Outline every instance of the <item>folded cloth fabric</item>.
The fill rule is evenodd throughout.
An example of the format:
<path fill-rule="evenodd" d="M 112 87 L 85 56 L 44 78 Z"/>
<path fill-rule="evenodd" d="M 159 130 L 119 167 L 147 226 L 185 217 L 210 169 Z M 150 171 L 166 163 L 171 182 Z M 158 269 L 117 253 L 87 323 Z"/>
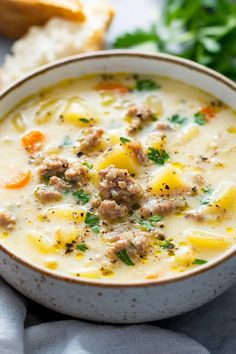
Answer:
<path fill-rule="evenodd" d="M 183 334 L 165 329 L 152 325 L 108 325 L 96 324 L 74 320 L 68 320 L 52 322 L 41 324 L 24 329 L 24 323 L 26 315 L 27 304 L 25 299 L 8 286 L 4 281 L 0 279 L 0 353 L 3 354 L 125 354 L 123 353 L 135 354 L 209 354 L 209 351 L 200 344 Z"/>

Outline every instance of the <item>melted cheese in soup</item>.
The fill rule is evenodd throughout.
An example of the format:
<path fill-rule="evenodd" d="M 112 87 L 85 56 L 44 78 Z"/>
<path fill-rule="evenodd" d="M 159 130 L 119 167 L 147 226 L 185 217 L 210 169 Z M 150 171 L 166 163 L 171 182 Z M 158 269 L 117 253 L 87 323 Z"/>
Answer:
<path fill-rule="evenodd" d="M 236 118 L 231 109 L 210 95 L 186 84 L 168 79 L 148 75 L 118 74 L 97 74 L 62 82 L 33 96 L 21 103 L 2 120 L 0 134 L 1 163 L 0 212 L 0 242 L 8 247 L 16 254 L 32 263 L 54 272 L 79 278 L 126 282 L 148 281 L 169 278 L 199 267 L 221 255 L 224 251 L 235 245 L 236 231 Z"/>

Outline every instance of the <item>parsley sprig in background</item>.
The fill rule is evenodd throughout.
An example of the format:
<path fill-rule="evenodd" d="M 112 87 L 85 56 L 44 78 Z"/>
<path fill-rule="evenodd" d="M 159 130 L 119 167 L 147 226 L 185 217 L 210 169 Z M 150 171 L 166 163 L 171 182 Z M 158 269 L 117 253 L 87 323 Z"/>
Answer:
<path fill-rule="evenodd" d="M 127 33 L 117 38 L 113 45 L 116 48 L 128 48 L 159 51 L 193 60 L 210 67 L 236 81 L 236 2 L 233 0 L 167 0 L 160 17 L 156 23 L 152 24 L 149 30 L 138 29 L 131 33 Z"/>

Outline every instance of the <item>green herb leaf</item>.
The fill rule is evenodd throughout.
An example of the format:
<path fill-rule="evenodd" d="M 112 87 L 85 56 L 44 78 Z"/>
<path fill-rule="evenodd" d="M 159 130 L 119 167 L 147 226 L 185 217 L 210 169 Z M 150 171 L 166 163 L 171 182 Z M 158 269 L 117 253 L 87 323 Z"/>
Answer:
<path fill-rule="evenodd" d="M 178 114 L 175 114 L 173 115 L 169 118 L 168 119 L 171 123 L 175 124 L 180 125 L 184 124 L 187 120 L 187 118 L 182 116 Z"/>
<path fill-rule="evenodd" d="M 126 33 L 117 38 L 113 44 L 114 49 L 115 48 L 128 48 L 142 44 L 146 42 L 152 42 L 157 43 L 158 37 L 157 39 L 157 34 L 155 33 L 155 29 L 151 29 L 148 31 L 146 31 L 139 29 L 131 33 Z"/>
<path fill-rule="evenodd" d="M 79 120 L 84 123 L 89 123 L 90 121 L 90 119 L 86 118 L 80 118 Z"/>
<path fill-rule="evenodd" d="M 207 263 L 207 260 L 200 259 L 196 259 L 191 263 L 197 265 L 201 265 Z"/>
<path fill-rule="evenodd" d="M 134 263 L 128 254 L 127 250 L 125 249 L 122 250 L 116 253 L 117 257 L 124 263 L 129 266 L 131 266 L 135 265 Z"/>
<path fill-rule="evenodd" d="M 213 188 L 209 185 L 207 186 L 204 188 L 203 187 L 203 192 L 207 194 L 212 194 L 213 190 Z"/>
<path fill-rule="evenodd" d="M 161 248 L 166 250 L 170 250 L 175 248 L 175 245 L 170 241 L 172 240 L 165 240 L 160 242 L 160 246 Z"/>
<path fill-rule="evenodd" d="M 151 223 L 155 223 L 161 221 L 162 219 L 162 217 L 158 215 L 154 215 L 152 216 L 148 219 Z"/>
<path fill-rule="evenodd" d="M 200 199 L 200 204 L 203 205 L 208 205 L 209 204 L 209 200 L 207 199 L 202 199 L 201 201 Z"/>
<path fill-rule="evenodd" d="M 125 143 L 132 141 L 129 139 L 124 137 L 120 137 L 120 142 L 123 144 L 127 144 Z"/>
<path fill-rule="evenodd" d="M 160 150 L 150 147 L 148 149 L 148 157 L 149 159 L 157 164 L 161 165 L 166 164 L 164 163 L 170 159 L 170 158 L 167 152 L 163 150 Z"/>
<path fill-rule="evenodd" d="M 91 229 L 92 231 L 98 234 L 100 231 L 100 226 L 98 225 L 94 225 L 96 226 L 92 226 Z"/>
<path fill-rule="evenodd" d="M 142 219 L 138 220 L 138 224 L 142 225 L 143 228 L 147 230 L 152 230 L 156 225 L 156 223 L 161 221 L 162 219 L 162 217 L 158 215 L 153 215 L 153 216 L 147 219 Z"/>
<path fill-rule="evenodd" d="M 206 65 L 220 72 L 236 81 L 236 64 L 235 66 L 236 50 L 235 42 L 236 34 L 236 3 L 232 0 L 198 0 L 194 1 L 184 0 L 166 0 L 162 12 L 156 22 L 152 24 L 151 28 L 145 31 L 141 29 L 119 36 L 113 45 L 116 48 L 136 48 L 142 46 L 144 50 L 149 50 L 150 46 L 154 50 L 176 55 L 189 59 L 197 61 L 201 64 Z"/>
<path fill-rule="evenodd" d="M 141 91 L 146 91 L 159 90 L 161 86 L 154 81 L 149 79 L 145 79 L 141 80 L 137 80 L 136 86 L 136 90 Z"/>
<path fill-rule="evenodd" d="M 80 191 L 73 192 L 73 195 L 77 200 L 78 201 L 83 205 L 89 202 L 91 198 L 91 196 L 82 190 L 78 190 Z"/>
<path fill-rule="evenodd" d="M 204 188 L 203 189 L 204 194 L 208 194 L 206 195 L 212 194 L 213 190 L 211 186 L 207 186 Z M 200 204 L 203 205 L 208 205 L 210 201 L 208 196 L 206 199 L 206 197 L 202 197 L 200 200 Z"/>
<path fill-rule="evenodd" d="M 81 164 L 89 168 L 90 169 L 94 168 L 93 167 L 93 164 L 90 163 L 86 161 L 83 161 Z"/>
<path fill-rule="evenodd" d="M 199 112 L 195 114 L 194 117 L 195 123 L 197 123 L 198 125 L 202 125 L 201 126 L 206 124 L 206 122 L 205 115 L 201 113 L 199 113 Z"/>
<path fill-rule="evenodd" d="M 92 214 L 89 212 L 87 212 L 85 220 L 85 224 L 92 229 L 95 233 L 99 233 L 100 232 L 100 228 L 99 223 L 100 221 L 98 216 L 94 214 Z"/>
<path fill-rule="evenodd" d="M 84 252 L 88 250 L 88 248 L 86 244 L 84 243 L 80 243 L 76 245 L 76 249 L 82 252 Z"/>

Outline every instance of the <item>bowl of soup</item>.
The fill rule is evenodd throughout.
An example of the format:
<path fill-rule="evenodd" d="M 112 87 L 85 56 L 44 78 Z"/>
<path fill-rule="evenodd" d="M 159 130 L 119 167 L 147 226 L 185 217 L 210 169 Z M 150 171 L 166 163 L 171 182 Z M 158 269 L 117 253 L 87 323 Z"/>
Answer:
<path fill-rule="evenodd" d="M 119 323 L 131 323 L 157 320 L 189 311 L 211 300 L 228 288 L 235 281 L 236 269 L 235 253 L 236 235 L 236 124 L 236 87 L 233 82 L 211 70 L 186 60 L 160 54 L 155 55 L 123 51 L 109 51 L 70 58 L 46 67 L 21 80 L 2 93 L 0 100 L 1 127 L 0 132 L 0 245 L 1 275 L 9 284 L 28 297 L 53 310 L 82 319 Z"/>

